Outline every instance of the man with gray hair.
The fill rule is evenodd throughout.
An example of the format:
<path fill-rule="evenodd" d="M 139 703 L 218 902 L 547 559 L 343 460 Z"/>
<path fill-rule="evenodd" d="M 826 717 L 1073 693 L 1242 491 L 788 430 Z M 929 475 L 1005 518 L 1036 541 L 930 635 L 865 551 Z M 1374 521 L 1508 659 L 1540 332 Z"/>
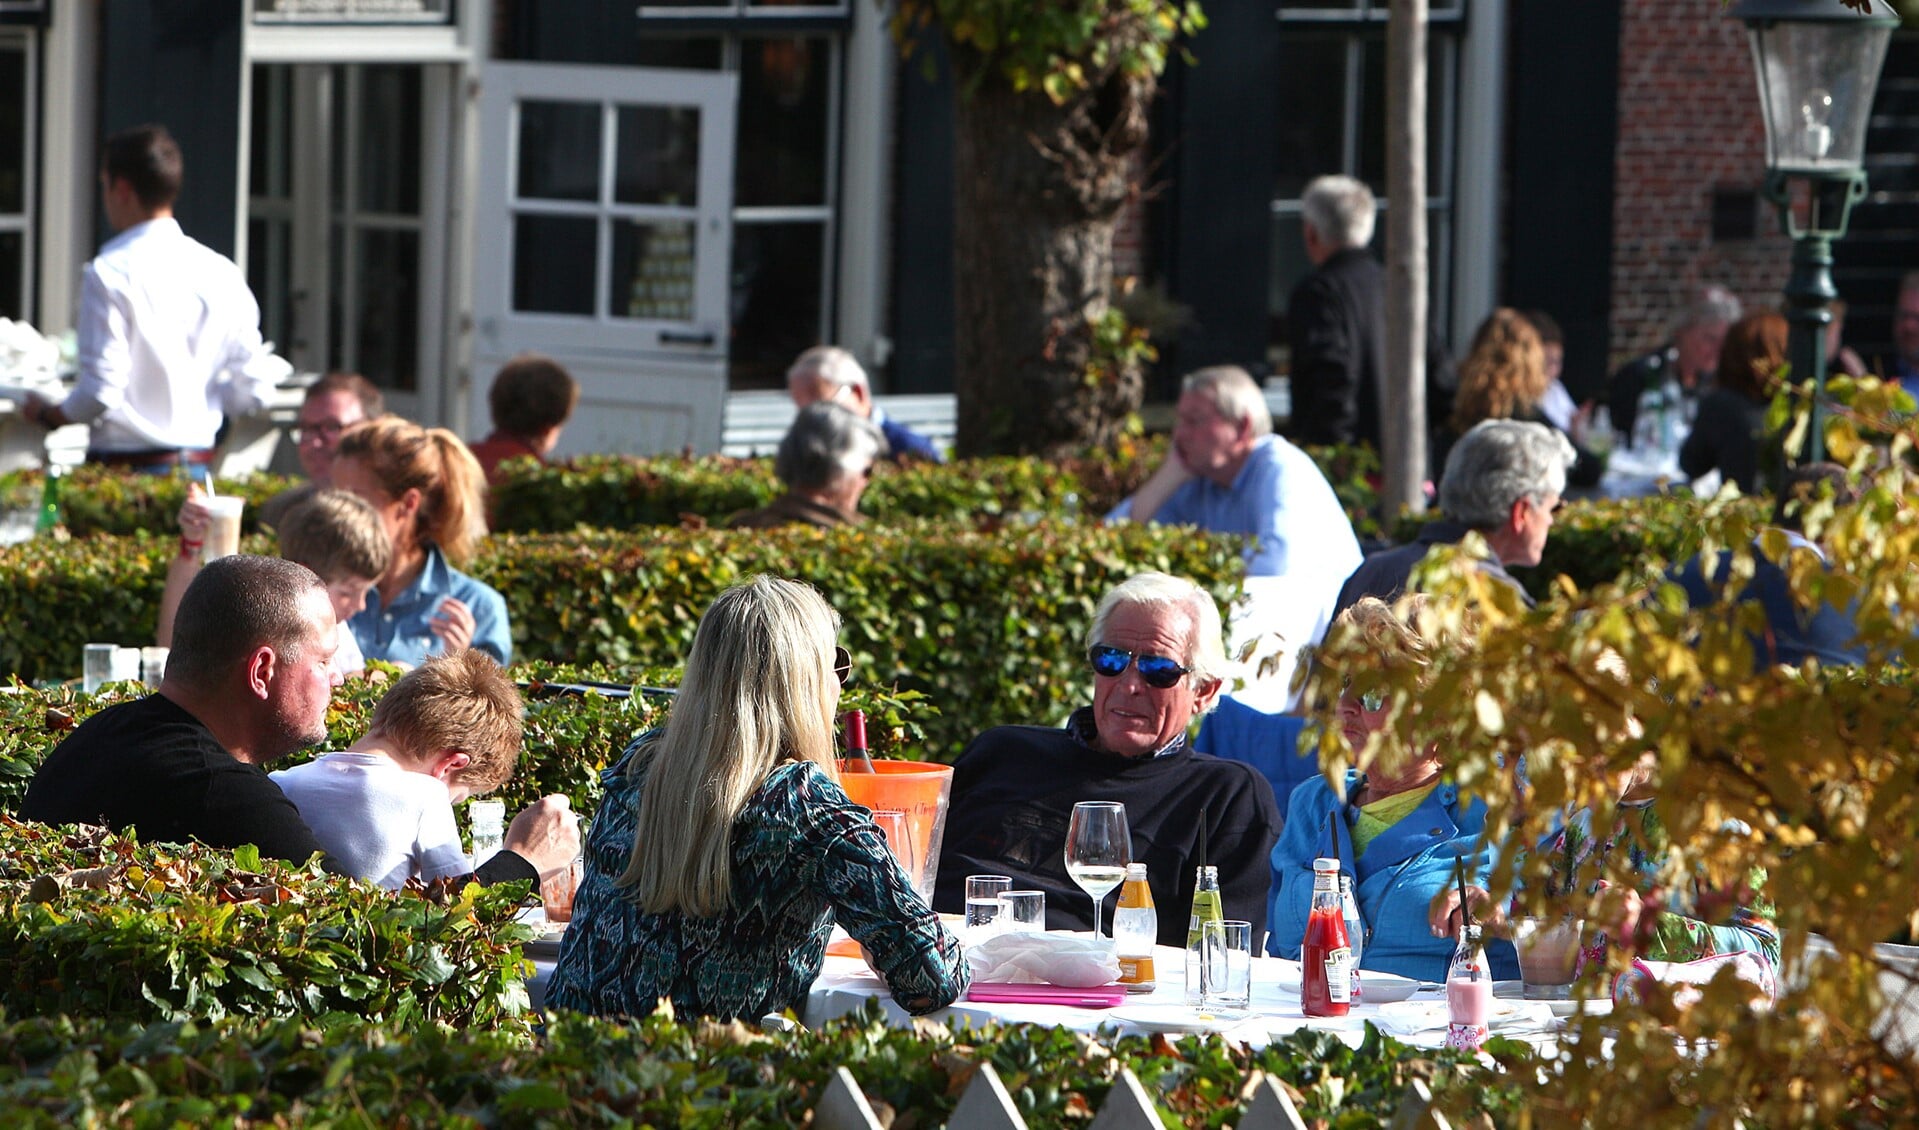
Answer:
<path fill-rule="evenodd" d="M 785 493 L 765 507 L 736 514 L 726 524 L 731 528 L 772 528 L 795 523 L 825 528 L 859 523 L 858 505 L 875 463 L 886 452 L 886 441 L 875 424 L 835 402 L 815 401 L 801 410 L 779 445 L 774 464 L 775 473 L 787 488 Z"/>
<path fill-rule="evenodd" d="M 1384 272 L 1366 249 L 1373 235 L 1377 205 L 1372 191 L 1362 182 L 1349 176 L 1333 175 L 1313 179 L 1302 194 L 1302 233 L 1306 254 L 1314 269 L 1298 283 L 1290 296 L 1286 314 L 1291 357 L 1289 375 L 1293 413 L 1287 430 L 1298 442 L 1308 444 L 1346 444 L 1364 442 L 1381 449 L 1381 406 L 1385 397 Z M 1427 356 L 1428 419 L 1443 420 L 1449 415 L 1453 382 L 1451 363 L 1436 334 L 1429 332 Z"/>
<path fill-rule="evenodd" d="M 946 458 L 934 442 L 905 425 L 893 420 L 873 401 L 868 376 L 853 354 L 839 346 L 823 345 L 808 349 L 797 358 L 787 373 L 788 391 L 795 404 L 802 408 L 822 400 L 838 403 L 875 424 L 885 438 L 887 453 L 897 461 L 923 460 L 942 464 Z"/>
<path fill-rule="evenodd" d="M 978 873 L 1012 876 L 1014 889 L 1044 890 L 1049 929 L 1088 930 L 1093 920 L 1091 901 L 1066 872 L 1062 851 L 1075 803 L 1111 800 L 1126 805 L 1135 862 L 1144 862 L 1160 917 L 1159 944 L 1184 946 L 1197 864 L 1217 866 L 1226 917 L 1251 921 L 1255 938 L 1263 929 L 1270 862 L 1280 818 L 1269 782 L 1249 765 L 1193 752 L 1186 741 L 1192 722 L 1215 706 L 1227 667 L 1219 613 L 1212 597 L 1189 580 L 1156 572 L 1133 576 L 1103 596 L 1087 637 L 1094 700 L 1071 715 L 1064 727 L 998 726 L 975 738 L 954 765 L 952 794 L 933 902 L 936 910 L 963 911 L 965 877 Z"/>
<path fill-rule="evenodd" d="M 1338 596 L 1333 617 L 1367 595 L 1389 602 L 1406 592 L 1413 569 L 1437 546 L 1458 544 L 1470 531 L 1481 534 L 1492 556 L 1479 562 L 1479 568 L 1494 579 L 1511 586 L 1529 608 L 1533 601 L 1505 567 L 1538 565 L 1566 484 L 1566 472 L 1576 455 L 1567 437 L 1545 424 L 1493 418 L 1475 426 L 1453 446 L 1446 463 L 1440 494 L 1441 519 L 1426 524 L 1413 543 L 1373 554 L 1347 579 Z"/>
<path fill-rule="evenodd" d="M 1620 440 L 1630 446 L 1642 394 L 1674 380 L 1684 400 L 1695 404 L 1700 393 L 1711 384 L 1728 328 L 1744 314 L 1740 300 L 1723 286 L 1709 285 L 1700 289 L 1672 321 L 1669 345 L 1624 365 L 1612 376 L 1607 393 L 1612 429 Z"/>
<path fill-rule="evenodd" d="M 1327 479 L 1308 455 L 1272 431 L 1271 417 L 1261 390 L 1246 371 L 1236 366 L 1213 366 L 1190 373 L 1183 382 L 1171 448 L 1165 461 L 1141 487 L 1108 515 L 1108 521 L 1125 519 L 1197 526 L 1214 532 L 1252 535 L 1257 539 L 1247 555 L 1248 576 L 1290 576 L 1323 579 L 1327 599 L 1362 557 L 1351 524 Z"/>

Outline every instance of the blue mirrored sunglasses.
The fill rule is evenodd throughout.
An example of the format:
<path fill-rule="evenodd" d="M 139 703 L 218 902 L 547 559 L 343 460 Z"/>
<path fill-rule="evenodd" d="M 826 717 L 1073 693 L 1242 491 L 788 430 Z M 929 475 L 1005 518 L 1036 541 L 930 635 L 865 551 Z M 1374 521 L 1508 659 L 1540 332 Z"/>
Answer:
<path fill-rule="evenodd" d="M 1122 675 L 1129 666 L 1136 663 L 1141 679 L 1150 687 L 1157 689 L 1168 689 L 1176 685 L 1192 669 L 1171 658 L 1152 654 L 1139 654 L 1109 645 L 1102 644 L 1090 648 L 1088 657 L 1095 675 L 1112 678 Z"/>
<path fill-rule="evenodd" d="M 1352 687 L 1351 679 L 1346 679 L 1342 685 L 1341 694 L 1347 697 L 1355 697 L 1363 710 L 1369 713 L 1376 713 L 1385 706 L 1386 696 L 1381 690 L 1367 690 L 1355 696 Z"/>

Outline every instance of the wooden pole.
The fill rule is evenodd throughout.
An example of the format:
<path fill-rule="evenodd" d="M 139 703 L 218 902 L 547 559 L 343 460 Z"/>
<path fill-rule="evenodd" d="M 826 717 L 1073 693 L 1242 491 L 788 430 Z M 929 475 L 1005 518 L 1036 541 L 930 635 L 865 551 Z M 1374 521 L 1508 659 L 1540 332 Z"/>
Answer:
<path fill-rule="evenodd" d="M 1391 0 L 1387 48 L 1387 209 L 1386 366 L 1382 427 L 1383 452 L 1382 517 L 1389 526 L 1402 509 L 1424 511 L 1427 453 L 1425 348 L 1428 334 L 1428 251 L 1426 201 L 1427 91 L 1427 0 Z"/>

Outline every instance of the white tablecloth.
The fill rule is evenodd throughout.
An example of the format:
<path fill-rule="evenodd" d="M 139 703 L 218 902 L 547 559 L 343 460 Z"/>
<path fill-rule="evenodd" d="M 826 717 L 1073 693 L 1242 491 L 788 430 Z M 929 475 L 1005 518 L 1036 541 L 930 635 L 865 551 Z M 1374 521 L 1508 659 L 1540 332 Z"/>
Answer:
<path fill-rule="evenodd" d="M 1305 1017 L 1296 994 L 1281 986 L 1298 984 L 1298 963 L 1275 958 L 1254 958 L 1251 1014 L 1241 1018 L 1208 1019 L 1184 1009 L 1184 951 L 1160 946 L 1156 952 L 1156 991 L 1132 996 L 1118 1009 L 972 1002 L 964 999 L 925 1018 L 939 1024 L 954 1020 L 967 1025 L 992 1021 L 1052 1025 L 1089 1033 L 1104 1026 L 1125 1034 L 1176 1031 L 1216 1032 L 1259 1046 L 1306 1027 L 1330 1031 L 1352 1047 L 1359 1047 L 1368 1020 L 1406 1042 L 1431 1048 L 1443 1045 L 1447 1004 L 1439 987 L 1423 988 L 1405 1001 L 1391 1004 L 1364 1002 L 1339 1019 Z M 829 957 L 808 998 L 802 1021 L 809 1028 L 855 1011 L 876 999 L 892 1024 L 908 1025 L 912 1018 L 891 1000 L 883 983 L 857 958 Z M 1501 1000 L 1493 1031 L 1549 1048 L 1559 1025 L 1545 1003 Z M 1502 997 L 1513 995 L 1516 986 L 1503 985 Z"/>

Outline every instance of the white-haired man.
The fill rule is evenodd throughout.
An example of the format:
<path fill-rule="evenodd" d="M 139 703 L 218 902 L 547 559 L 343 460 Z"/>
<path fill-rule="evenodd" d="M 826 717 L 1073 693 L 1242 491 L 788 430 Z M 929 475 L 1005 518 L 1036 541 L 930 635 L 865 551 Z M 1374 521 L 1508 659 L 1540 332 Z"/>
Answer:
<path fill-rule="evenodd" d="M 787 373 L 788 391 L 796 406 L 803 408 L 817 401 L 826 400 L 838 403 L 866 418 L 879 427 L 886 441 L 889 456 L 900 463 L 915 460 L 944 463 L 944 455 L 933 441 L 903 424 L 891 419 L 873 402 L 868 375 L 851 352 L 837 346 L 823 345 L 808 349 L 797 358 Z"/>
<path fill-rule="evenodd" d="M 1118 801 L 1126 807 L 1136 862 L 1144 862 L 1160 917 L 1160 944 L 1183 946 L 1198 864 L 1217 866 L 1226 917 L 1251 921 L 1255 937 L 1263 930 L 1270 855 L 1280 820 L 1270 784 L 1249 765 L 1192 752 L 1186 731 L 1217 699 L 1226 665 L 1219 614 L 1211 597 L 1190 581 L 1157 572 L 1132 577 L 1104 595 L 1087 638 L 1094 683 L 1093 704 L 1075 711 L 1064 727 L 999 726 L 977 736 L 954 765 L 954 781 L 934 900 L 936 910 L 962 911 L 966 876 L 984 873 L 1009 875 L 1015 888 L 1046 891 L 1049 929 L 1090 929 L 1092 902 L 1067 874 L 1062 850 L 1074 803 L 1087 800 Z"/>
<path fill-rule="evenodd" d="M 1607 393 L 1611 424 L 1615 434 L 1630 446 L 1642 396 L 1648 389 L 1657 389 L 1670 378 L 1676 381 L 1683 397 L 1693 401 L 1711 384 L 1722 345 L 1731 324 L 1739 320 L 1744 310 L 1738 298 L 1723 286 L 1711 285 L 1702 288 L 1672 322 L 1670 344 L 1624 365 L 1612 376 Z"/>
<path fill-rule="evenodd" d="M 1482 571 L 1515 589 L 1528 607 L 1534 602 L 1505 568 L 1538 566 L 1566 485 L 1567 469 L 1576 457 L 1568 438 L 1547 424 L 1496 418 L 1476 425 L 1454 445 L 1448 456 L 1440 494 L 1441 519 L 1425 524 L 1414 542 L 1370 555 L 1347 580 L 1338 595 L 1333 618 L 1363 597 L 1372 596 L 1390 603 L 1407 590 L 1412 572 L 1436 546 L 1458 544 L 1470 531 L 1481 534 L 1492 557 L 1479 563 Z"/>
<path fill-rule="evenodd" d="M 1215 532 L 1252 535 L 1257 539 L 1247 555 L 1247 575 L 1290 577 L 1326 582 L 1323 603 L 1329 603 L 1339 583 L 1362 558 L 1352 527 L 1328 480 L 1306 453 L 1273 432 L 1270 413 L 1258 385 L 1238 366 L 1216 366 L 1198 370 L 1184 378 L 1171 449 L 1165 461 L 1134 494 L 1108 515 L 1109 520 L 1127 519 L 1196 526 Z"/>
<path fill-rule="evenodd" d="M 1302 193 L 1302 238 L 1312 270 L 1294 288 L 1285 311 L 1289 337 L 1292 414 L 1287 433 L 1303 444 L 1371 444 L 1376 451 L 1382 448 L 1381 404 L 1384 398 L 1384 272 L 1367 250 L 1374 232 L 1377 204 L 1372 192 L 1365 183 L 1349 176 L 1333 175 L 1313 179 Z M 1449 414 L 1454 380 L 1450 358 L 1429 325 L 1426 378 L 1429 420 L 1445 420 Z"/>

